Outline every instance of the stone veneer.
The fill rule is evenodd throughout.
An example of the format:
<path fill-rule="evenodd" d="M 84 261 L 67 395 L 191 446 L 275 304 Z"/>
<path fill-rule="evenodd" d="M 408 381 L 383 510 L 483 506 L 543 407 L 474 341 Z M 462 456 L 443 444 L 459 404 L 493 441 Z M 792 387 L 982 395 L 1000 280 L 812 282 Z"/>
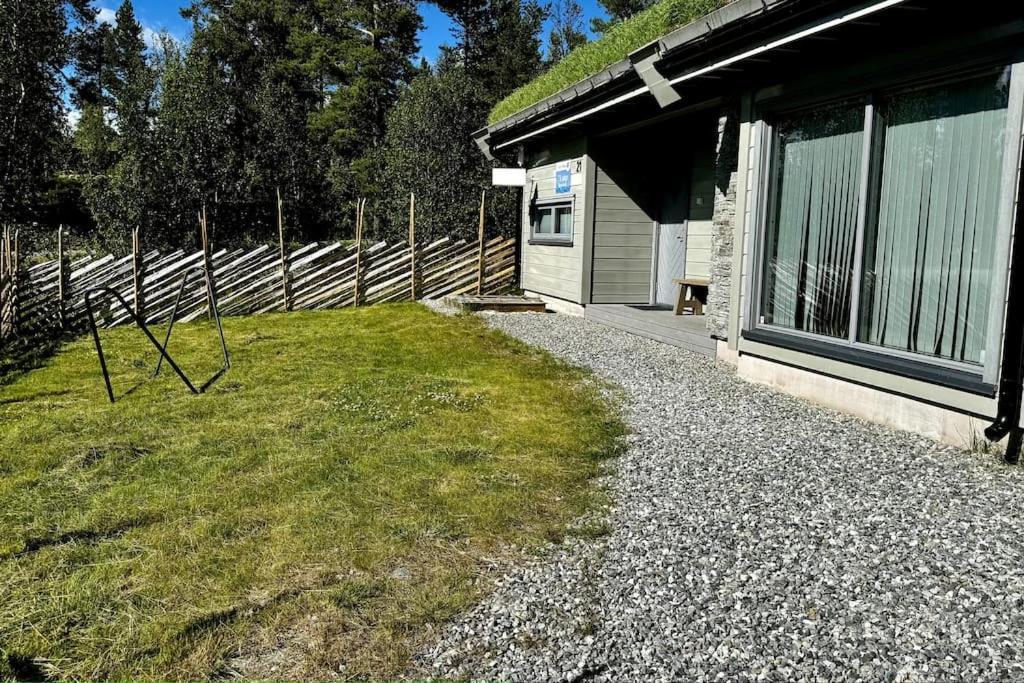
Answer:
<path fill-rule="evenodd" d="M 722 110 L 719 120 L 715 175 L 715 193 L 713 219 L 710 282 L 706 312 L 706 324 L 713 337 L 725 340 L 728 335 L 730 296 L 734 240 L 734 226 L 736 203 L 739 125 L 738 118 L 738 106 L 730 106 Z"/>

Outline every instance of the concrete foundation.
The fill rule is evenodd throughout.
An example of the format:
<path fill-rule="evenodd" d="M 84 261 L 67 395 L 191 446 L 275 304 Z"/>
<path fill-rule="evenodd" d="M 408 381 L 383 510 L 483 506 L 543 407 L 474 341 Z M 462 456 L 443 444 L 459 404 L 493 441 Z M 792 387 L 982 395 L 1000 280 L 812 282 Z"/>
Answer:
<path fill-rule="evenodd" d="M 987 443 L 982 434 L 989 421 L 869 387 L 748 355 L 732 356 L 726 345 L 724 355 L 720 344 L 718 358 L 734 363 L 741 378 L 754 383 L 765 385 L 810 402 L 895 428 L 916 433 L 957 447 L 971 449 Z M 989 444 L 993 448 L 1002 448 L 1001 444 Z"/>
<path fill-rule="evenodd" d="M 529 297 L 535 297 L 544 301 L 547 306 L 548 310 L 558 313 L 580 317 L 584 316 L 585 307 L 577 303 L 568 301 L 547 295 L 524 290 L 524 294 Z"/>

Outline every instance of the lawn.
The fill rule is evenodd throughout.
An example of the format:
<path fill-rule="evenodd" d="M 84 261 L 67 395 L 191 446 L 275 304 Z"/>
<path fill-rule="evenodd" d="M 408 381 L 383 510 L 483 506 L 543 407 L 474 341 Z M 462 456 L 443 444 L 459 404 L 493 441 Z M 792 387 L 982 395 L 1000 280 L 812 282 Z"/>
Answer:
<path fill-rule="evenodd" d="M 48 363 L 0 389 L 0 677 L 205 679 L 232 675 L 315 678 L 401 675 L 434 625 L 463 610 L 487 588 L 481 570 L 562 537 L 572 519 L 601 499 L 592 481 L 603 459 L 616 452 L 623 428 L 592 378 L 488 328 L 475 316 L 441 317 L 413 303 L 333 312 L 270 315 L 224 320 L 234 367 L 204 395 L 192 396 L 171 372 L 147 381 L 156 353 L 135 328 L 102 332 L 119 401 L 111 406 L 105 395 L 91 339 L 74 341 Z M 171 349 L 187 372 L 201 382 L 218 368 L 213 326 L 206 322 L 177 326 Z"/>

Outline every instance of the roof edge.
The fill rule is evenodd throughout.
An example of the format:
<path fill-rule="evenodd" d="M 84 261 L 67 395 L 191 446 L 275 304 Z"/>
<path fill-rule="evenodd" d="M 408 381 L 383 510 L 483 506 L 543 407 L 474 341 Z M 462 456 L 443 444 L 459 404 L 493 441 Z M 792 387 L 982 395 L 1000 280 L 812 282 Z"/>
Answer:
<path fill-rule="evenodd" d="M 488 126 L 487 131 L 494 133 L 522 124 L 548 111 L 559 104 L 565 103 L 619 79 L 631 71 L 636 71 L 636 65 L 651 55 L 652 51 L 657 50 L 660 59 L 685 48 L 715 32 L 756 15 L 770 11 L 779 5 L 792 3 L 796 0 L 735 0 L 729 4 L 670 32 L 630 52 L 627 57 L 612 64 L 598 72 Z"/>

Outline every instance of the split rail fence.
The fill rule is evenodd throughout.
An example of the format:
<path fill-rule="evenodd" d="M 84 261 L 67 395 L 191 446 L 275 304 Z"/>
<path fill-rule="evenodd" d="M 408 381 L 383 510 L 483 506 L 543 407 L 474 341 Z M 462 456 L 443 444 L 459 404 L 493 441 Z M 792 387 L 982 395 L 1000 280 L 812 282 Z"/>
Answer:
<path fill-rule="evenodd" d="M 278 248 L 263 246 L 250 250 L 204 248 L 192 253 L 179 250 L 168 253 L 142 250 L 138 232 L 134 233 L 132 254 L 120 258 L 110 255 L 69 260 L 65 254 L 63 235 L 58 236 L 58 258 L 26 268 L 21 267 L 16 233 L 6 229 L 0 241 L 0 341 L 52 339 L 55 334 L 86 329 L 85 292 L 96 287 L 113 287 L 149 324 L 167 321 L 186 270 L 203 265 L 214 275 L 220 313 L 224 316 L 286 311 L 328 309 L 430 298 L 469 293 L 501 293 L 515 284 L 515 239 L 496 238 L 471 242 L 442 239 L 422 247 L 406 242 L 345 245 L 339 242 L 310 244 L 287 253 L 282 241 Z M 179 320 L 192 320 L 206 313 L 208 306 L 204 278 L 192 277 L 179 305 Z M 110 327 L 130 322 L 130 316 L 111 296 L 97 316 L 97 324 Z"/>

